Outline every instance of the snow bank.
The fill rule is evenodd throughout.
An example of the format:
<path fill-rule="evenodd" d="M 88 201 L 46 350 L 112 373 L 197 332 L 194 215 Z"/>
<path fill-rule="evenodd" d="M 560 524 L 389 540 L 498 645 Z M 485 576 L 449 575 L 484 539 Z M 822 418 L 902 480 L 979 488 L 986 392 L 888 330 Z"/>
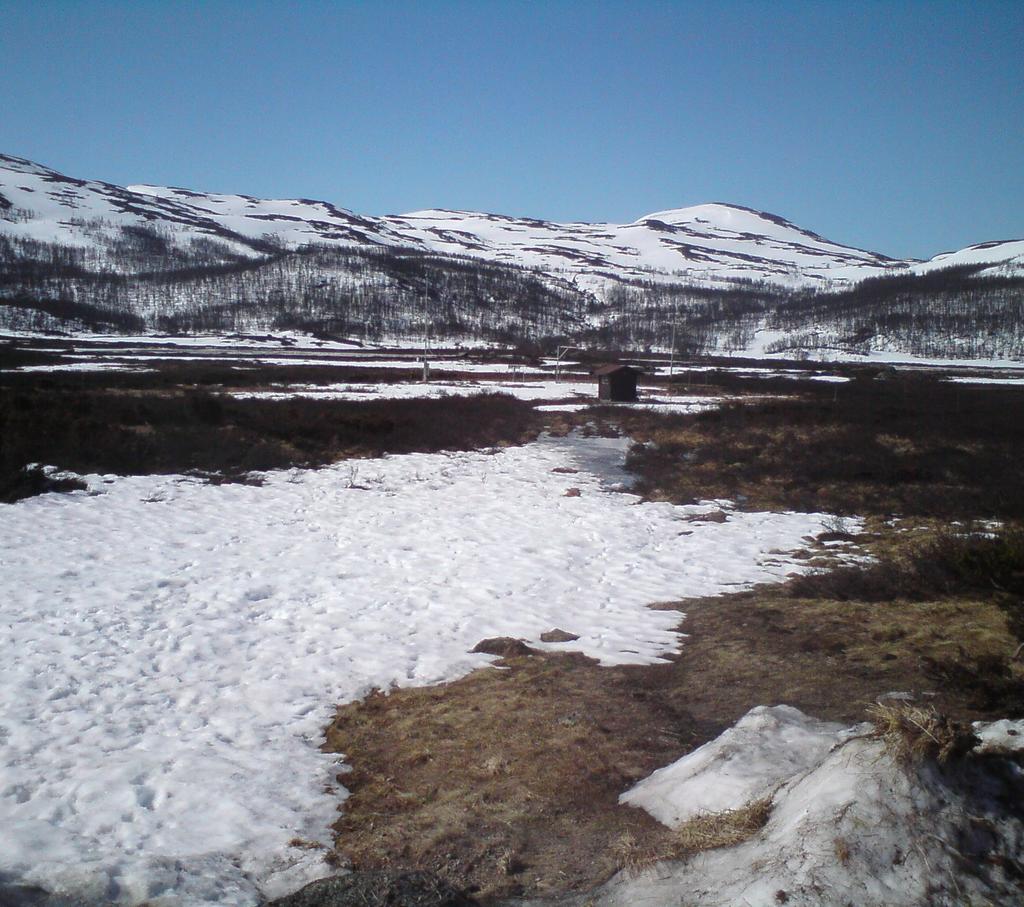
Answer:
<path fill-rule="evenodd" d="M 941 907 L 977 903 L 1017 906 L 1022 902 L 1018 868 L 1024 855 L 1024 823 L 1020 804 L 1024 788 L 1021 770 L 1009 762 L 977 759 L 943 770 L 930 763 L 904 770 L 896 765 L 881 742 L 853 729 L 841 733 L 792 709 L 756 708 L 721 738 L 636 786 L 641 805 L 674 821 L 677 800 L 688 808 L 691 798 L 702 799 L 712 809 L 730 805 L 747 792 L 737 788 L 738 768 L 749 766 L 757 780 L 746 787 L 754 797 L 789 773 L 775 792 L 770 820 L 762 830 L 738 846 L 703 852 L 681 862 L 663 862 L 636 877 L 622 873 L 587 900 L 598 907 L 671 907 L 773 907 L 777 905 L 885 907 Z M 997 722 L 990 726 L 993 735 L 1004 734 L 1013 723 Z M 682 789 L 671 788 L 674 775 Z"/>
<path fill-rule="evenodd" d="M 27 372 L 90 371 L 112 371 L 147 372 L 155 370 L 119 361 L 112 362 L 106 361 L 91 361 L 89 362 L 69 362 L 41 365 L 24 365 L 9 369 L 0 370 L 4 372 Z"/>
<path fill-rule="evenodd" d="M 818 764 L 842 734 L 842 725 L 814 720 L 791 706 L 756 707 L 722 735 L 672 764 L 657 771 L 621 796 L 619 801 L 644 809 L 661 822 L 673 827 L 699 814 L 737 809 L 754 800 L 770 796 L 783 781 Z"/>
<path fill-rule="evenodd" d="M 974 732 L 979 738 L 981 742 L 976 749 L 981 752 L 989 752 L 1008 753 L 1024 751 L 1024 719 L 1014 721 L 1006 719 L 993 722 L 984 722 L 976 723 L 973 728 Z"/>
<path fill-rule="evenodd" d="M 952 383 L 969 384 L 1000 385 L 1005 385 L 1012 386 L 1024 384 L 1024 377 L 1001 377 L 995 378 L 973 377 L 951 377 L 946 379 Z"/>
<path fill-rule="evenodd" d="M 293 838 L 325 842 L 344 792 L 337 784 L 338 759 L 317 749 L 334 704 L 392 684 L 419 685 L 452 679 L 491 661 L 468 651 L 484 637 L 515 636 L 534 642 L 553 625 L 580 635 L 571 646 L 609 664 L 650 664 L 679 648 L 678 613 L 648 609 L 648 603 L 709 594 L 781 578 L 800 567 L 771 551 L 794 549 L 829 520 L 823 515 L 732 512 L 725 523 L 685 523 L 684 516 L 707 508 L 644 503 L 632 495 L 607 492 L 605 483 L 622 479 L 623 442 L 569 437 L 493 453 L 411 455 L 266 474 L 264 486 L 210 485 L 181 476 L 89 477 L 89 492 L 41 496 L 0 508 L 0 745 L 0 882 L 38 885 L 82 903 L 249 904 L 325 873 L 315 854 L 288 845 Z"/>

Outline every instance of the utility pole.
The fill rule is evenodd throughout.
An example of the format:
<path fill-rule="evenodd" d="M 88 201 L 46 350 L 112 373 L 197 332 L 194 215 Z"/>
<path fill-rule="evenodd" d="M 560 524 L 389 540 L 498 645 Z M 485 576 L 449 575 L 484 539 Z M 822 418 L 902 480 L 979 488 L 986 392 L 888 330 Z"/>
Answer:
<path fill-rule="evenodd" d="M 557 350 L 555 376 L 556 374 L 556 380 L 560 380 L 561 374 L 561 366 L 563 357 L 570 351 L 580 349 L 573 346 L 558 346 Z"/>
<path fill-rule="evenodd" d="M 424 328 L 423 351 L 423 368 L 422 381 L 425 383 L 430 380 L 430 368 L 428 359 L 429 347 L 429 317 L 428 312 L 429 278 L 425 276 L 424 283 L 423 308 L 424 312 Z"/>
<path fill-rule="evenodd" d="M 670 357 L 670 370 L 669 374 L 670 380 L 674 375 L 674 364 L 676 341 L 676 326 L 675 313 L 673 317 L 671 336 Z"/>

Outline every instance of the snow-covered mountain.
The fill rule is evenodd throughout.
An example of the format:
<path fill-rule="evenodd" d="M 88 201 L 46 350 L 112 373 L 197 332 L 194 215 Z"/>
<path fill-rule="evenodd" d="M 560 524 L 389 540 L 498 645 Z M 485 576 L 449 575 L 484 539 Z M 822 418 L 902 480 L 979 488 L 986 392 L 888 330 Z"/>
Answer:
<path fill-rule="evenodd" d="M 109 183 L 72 178 L 25 159 L 0 154 L 0 233 L 7 236 L 101 251 L 106 244 L 117 241 L 121 230 L 141 227 L 161 229 L 170 243 L 183 249 L 192 244 L 214 240 L 236 255 L 258 257 L 269 252 L 268 240 L 292 247 L 313 242 L 350 245 L 369 244 L 400 244 L 405 241 L 373 218 L 363 218 L 324 202 L 306 200 L 268 201 L 241 196 L 198 193 L 187 190 L 150 187 L 123 188 Z"/>
<path fill-rule="evenodd" d="M 928 262 L 902 261 L 835 243 L 772 214 L 728 204 L 707 204 L 652 213 L 628 224 L 553 223 L 541 220 L 462 211 L 432 210 L 382 217 L 359 215 L 324 201 L 304 199 L 271 200 L 144 185 L 121 187 L 103 182 L 75 179 L 21 158 L 0 155 L 0 235 L 83 248 L 102 260 L 104 249 L 118 244 L 124 230 L 154 230 L 188 259 L 195 248 L 210 250 L 212 241 L 226 257 L 259 258 L 278 248 L 292 249 L 311 244 L 344 247 L 399 247 L 529 268 L 575 282 L 582 290 L 599 291 L 613 281 L 651 281 L 724 287 L 738 280 L 764 282 L 783 287 L 843 287 L 864 278 L 902 272 L 920 273 L 957 264 L 983 264 L 1024 273 L 1024 241 L 983 243 L 958 252 L 944 253 Z"/>
<path fill-rule="evenodd" d="M 835 244 L 776 216 L 733 205 L 707 204 L 653 213 L 628 224 L 557 223 L 468 212 L 435 210 L 383 218 L 392 227 L 438 251 L 476 255 L 574 277 L 589 289 L 596 289 L 611 279 L 718 284 L 744 279 L 796 286 L 831 280 L 844 281 L 882 273 L 898 264 L 884 256 Z"/>
<path fill-rule="evenodd" d="M 126 187 L 73 178 L 22 158 L 0 155 L 0 329 L 37 331 L 118 330 L 194 331 L 300 329 L 376 339 L 420 337 L 550 343 L 556 338 L 627 348 L 666 348 L 671 341 L 690 352 L 793 352 L 829 348 L 974 358 L 1024 358 L 1024 240 L 985 242 L 924 261 L 900 260 L 838 244 L 774 215 L 724 203 L 658 211 L 627 224 L 558 223 L 475 212 L 434 210 L 387 216 L 363 216 L 320 200 L 267 199 L 143 185 Z"/>

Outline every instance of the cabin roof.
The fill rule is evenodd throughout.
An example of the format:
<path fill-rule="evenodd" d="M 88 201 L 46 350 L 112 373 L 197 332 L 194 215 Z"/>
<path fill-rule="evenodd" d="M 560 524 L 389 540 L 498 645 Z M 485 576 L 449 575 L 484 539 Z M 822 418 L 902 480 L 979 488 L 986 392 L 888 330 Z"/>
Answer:
<path fill-rule="evenodd" d="M 616 363 L 612 363 L 601 366 L 594 370 L 594 374 L 598 376 L 602 376 L 623 373 L 631 373 L 637 375 L 643 374 L 642 370 L 633 366 Z"/>

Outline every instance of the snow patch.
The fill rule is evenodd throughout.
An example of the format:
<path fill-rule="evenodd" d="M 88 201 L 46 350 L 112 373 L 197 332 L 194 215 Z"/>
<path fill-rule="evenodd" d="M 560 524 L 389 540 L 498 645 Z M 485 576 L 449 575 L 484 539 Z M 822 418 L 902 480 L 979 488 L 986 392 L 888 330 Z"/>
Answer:
<path fill-rule="evenodd" d="M 649 804 L 671 820 L 678 813 L 673 802 L 688 810 L 690 798 L 700 798 L 715 810 L 778 784 L 767 825 L 742 844 L 699 853 L 681 862 L 662 862 L 637 876 L 621 873 L 586 901 L 596 907 L 665 907 L 776 907 L 779 903 L 807 907 L 854 904 L 860 907 L 956 907 L 970 902 L 1015 907 L 1021 903 L 1019 867 L 1024 856 L 1024 823 L 1019 805 L 1024 789 L 1021 770 L 1009 761 L 976 758 L 941 769 L 930 762 L 908 768 L 896 765 L 882 742 L 854 727 L 844 732 L 785 707 L 758 707 L 720 738 L 691 755 L 691 771 L 676 770 L 681 790 L 674 791 L 665 768 L 637 786 Z M 758 778 L 761 765 L 785 767 L 786 779 L 776 770 L 762 783 L 743 784 L 742 769 L 748 764 Z M 997 722 L 987 727 L 994 738 L 1021 723 Z M 716 752 L 730 755 L 717 760 L 708 756 Z"/>
<path fill-rule="evenodd" d="M 818 764 L 841 737 L 843 725 L 815 720 L 789 705 L 760 706 L 753 709 L 722 735 L 672 764 L 657 771 L 621 796 L 620 802 L 642 808 L 664 824 L 674 827 L 699 814 L 737 809 L 752 801 L 772 795 L 782 782 Z"/>

